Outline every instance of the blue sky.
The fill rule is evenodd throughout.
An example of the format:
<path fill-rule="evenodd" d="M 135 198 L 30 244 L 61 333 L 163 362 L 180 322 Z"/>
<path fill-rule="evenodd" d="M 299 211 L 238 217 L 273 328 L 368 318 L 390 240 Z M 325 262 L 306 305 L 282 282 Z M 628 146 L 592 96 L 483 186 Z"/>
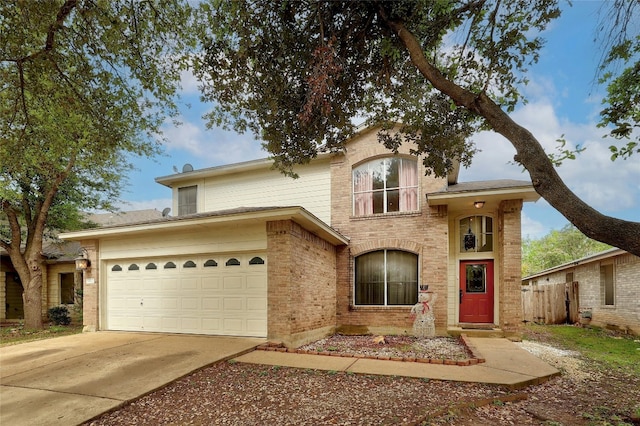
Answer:
<path fill-rule="evenodd" d="M 603 130 L 596 127 L 604 88 L 595 84 L 595 69 L 601 54 L 595 32 L 600 10 L 605 1 L 574 1 L 572 7 L 565 7 L 562 17 L 554 22 L 543 35 L 547 42 L 541 53 L 539 62 L 531 67 L 528 75 L 530 82 L 524 91 L 529 103 L 518 108 L 512 115 L 515 121 L 531 131 L 548 152 L 553 152 L 558 138 L 562 136 L 573 146 L 577 144 L 587 148 L 576 160 L 565 162 L 557 171 L 575 193 L 603 214 L 640 222 L 640 160 L 634 157 L 629 160 L 610 161 L 609 140 L 602 138 Z M 200 103 L 196 81 L 191 76 L 184 74 L 182 102 L 191 104 L 191 108 L 182 108 L 182 126 L 167 125 L 163 132 L 168 141 L 165 147 L 165 155 L 152 159 L 137 159 L 134 163 L 138 169 L 129 175 L 130 184 L 122 198 L 128 203 L 120 207 L 124 210 L 154 208 L 158 210 L 171 206 L 171 193 L 169 189 L 154 182 L 155 177 L 173 174 L 173 166 L 181 170 L 184 164 L 189 163 L 196 169 L 267 157 L 260 145 L 250 134 L 241 135 L 219 129 L 207 130 L 202 116 L 211 106 Z M 497 179 L 529 179 L 519 166 L 511 164 L 515 150 L 507 140 L 493 132 L 484 132 L 473 137 L 480 151 L 470 168 L 461 170 L 459 181 Z M 543 199 L 535 203 L 526 203 L 523 212 L 522 235 L 538 239 L 553 229 L 558 229 L 569 222 Z"/>

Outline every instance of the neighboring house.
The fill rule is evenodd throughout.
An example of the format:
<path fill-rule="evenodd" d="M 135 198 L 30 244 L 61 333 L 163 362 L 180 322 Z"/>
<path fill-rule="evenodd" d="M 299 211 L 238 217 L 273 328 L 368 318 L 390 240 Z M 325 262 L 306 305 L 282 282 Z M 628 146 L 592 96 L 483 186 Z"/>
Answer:
<path fill-rule="evenodd" d="M 567 285 L 567 294 L 577 294 L 575 310 L 582 312 L 583 317 L 588 312 L 591 317 L 590 324 L 610 328 L 624 330 L 640 336 L 640 258 L 617 248 L 609 250 L 582 258 L 523 278 L 523 302 L 531 297 L 535 292 L 544 293 L 545 289 L 555 286 L 565 287 L 565 283 L 571 284 L 572 289 Z M 554 303 L 548 303 L 552 298 L 547 297 L 548 308 L 542 310 L 549 312 L 555 310 L 560 312 L 564 310 L 565 301 L 561 298 Z M 530 309 L 525 309 L 525 319 L 538 322 L 540 314 L 536 314 L 535 300 Z M 575 322 L 577 318 L 573 317 L 570 322 Z"/>
<path fill-rule="evenodd" d="M 49 308 L 62 305 L 72 308 L 79 300 L 83 284 L 82 273 L 75 269 L 75 260 L 80 252 L 80 244 L 76 242 L 59 242 L 46 241 L 43 245 L 43 258 L 44 262 L 43 273 L 42 308 L 43 317 L 46 317 Z M 22 297 L 23 289 L 18 275 L 7 252 L 0 248 L 0 320 L 19 320 L 24 319 L 23 301 Z M 94 214 L 87 215 L 87 220 L 102 226 L 120 224 L 155 219 L 162 217 L 162 213 L 153 209 L 114 213 Z"/>
<path fill-rule="evenodd" d="M 523 322 L 520 302 L 521 264 L 521 203 L 539 199 L 530 182 L 513 180 L 457 183 L 457 172 L 445 179 L 426 176 L 423 164 L 405 145 L 394 156 L 377 141 L 377 128 L 365 128 L 349 141 L 343 154 L 321 154 L 309 164 L 297 168 L 298 179 L 289 178 L 272 169 L 271 160 L 259 160 L 185 172 L 157 178 L 157 182 L 172 189 L 175 216 L 134 224 L 66 233 L 61 237 L 78 242 L 90 253 L 91 267 L 85 272 L 84 313 L 85 330 L 117 330 L 257 336 L 295 346 L 340 330 L 380 333 L 411 333 L 410 309 L 417 303 L 420 286 L 426 286 L 439 297 L 433 307 L 439 334 L 469 326 L 513 331 Z"/>

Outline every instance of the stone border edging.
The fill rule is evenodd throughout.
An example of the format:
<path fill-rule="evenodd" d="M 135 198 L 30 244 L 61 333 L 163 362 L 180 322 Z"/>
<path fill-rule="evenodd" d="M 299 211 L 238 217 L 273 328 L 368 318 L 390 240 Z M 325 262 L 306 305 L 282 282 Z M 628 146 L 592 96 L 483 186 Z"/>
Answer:
<path fill-rule="evenodd" d="M 256 350 L 270 351 L 303 354 L 353 358 L 396 361 L 425 363 L 446 365 L 463 366 L 468 366 L 487 362 L 480 354 L 475 346 L 470 343 L 466 334 L 462 333 L 460 337 L 461 342 L 471 354 L 471 358 L 463 360 L 440 359 L 428 358 L 398 357 L 381 356 L 357 354 L 347 354 L 335 352 L 315 351 L 310 351 L 293 348 L 286 348 L 282 343 L 268 342 L 257 346 Z"/>

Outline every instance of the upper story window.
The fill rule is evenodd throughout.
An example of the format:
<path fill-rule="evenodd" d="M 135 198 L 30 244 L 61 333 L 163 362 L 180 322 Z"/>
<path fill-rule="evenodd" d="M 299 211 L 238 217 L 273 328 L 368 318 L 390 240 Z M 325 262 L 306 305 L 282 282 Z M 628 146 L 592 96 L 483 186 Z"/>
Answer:
<path fill-rule="evenodd" d="M 197 186 L 195 185 L 193 186 L 178 188 L 178 214 L 179 216 L 197 213 Z"/>
<path fill-rule="evenodd" d="M 414 211 L 418 210 L 418 189 L 417 160 L 392 157 L 374 160 L 361 165 L 353 170 L 353 211 L 355 216 L 360 216 L 385 213 Z"/>
<path fill-rule="evenodd" d="M 493 221 L 491 217 L 485 216 L 470 216 L 460 220 L 459 224 L 460 242 L 460 253 L 483 252 L 488 252 L 493 251 Z"/>

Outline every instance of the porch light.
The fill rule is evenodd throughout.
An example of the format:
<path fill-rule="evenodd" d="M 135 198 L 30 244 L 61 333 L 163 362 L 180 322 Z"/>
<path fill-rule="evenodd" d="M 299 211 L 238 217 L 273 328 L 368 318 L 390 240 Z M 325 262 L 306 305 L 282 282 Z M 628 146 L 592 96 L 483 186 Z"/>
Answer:
<path fill-rule="evenodd" d="M 474 207 L 478 209 L 482 208 L 485 204 L 485 201 L 475 201 L 474 203 Z"/>
<path fill-rule="evenodd" d="M 79 256 L 75 259 L 76 270 L 80 271 L 84 271 L 90 268 L 91 264 L 88 254 L 87 250 L 83 248 L 80 248 L 80 252 Z"/>

